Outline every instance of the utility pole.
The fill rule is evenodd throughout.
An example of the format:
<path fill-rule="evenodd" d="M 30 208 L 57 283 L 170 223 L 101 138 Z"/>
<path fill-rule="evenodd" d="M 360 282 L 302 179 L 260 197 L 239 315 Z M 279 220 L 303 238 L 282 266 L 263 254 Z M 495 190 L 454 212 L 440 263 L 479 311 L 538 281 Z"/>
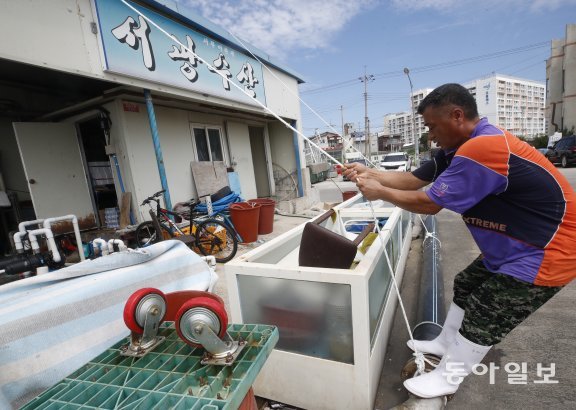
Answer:
<path fill-rule="evenodd" d="M 369 124 L 367 99 L 368 95 L 367 90 L 367 85 L 369 81 L 374 81 L 375 79 L 374 75 L 367 75 L 366 70 L 366 65 L 365 70 L 364 76 L 360 77 L 359 76 L 359 80 L 364 83 L 364 91 L 365 113 L 365 155 L 368 160 L 370 160 L 370 135 Z"/>
<path fill-rule="evenodd" d="M 413 97 L 413 86 L 410 75 L 410 72 L 408 68 L 404 68 L 404 72 L 407 76 L 409 81 L 411 93 L 410 94 L 410 103 L 412 115 L 412 136 L 415 149 L 415 167 L 419 167 L 420 163 L 419 156 L 419 139 L 416 134 L 416 122 L 414 106 L 412 99 Z"/>
<path fill-rule="evenodd" d="M 346 150 L 345 139 L 344 120 L 343 109 L 343 105 L 340 106 L 341 114 L 341 125 L 342 129 L 341 134 L 341 162 L 344 163 L 345 161 L 345 148 Z"/>

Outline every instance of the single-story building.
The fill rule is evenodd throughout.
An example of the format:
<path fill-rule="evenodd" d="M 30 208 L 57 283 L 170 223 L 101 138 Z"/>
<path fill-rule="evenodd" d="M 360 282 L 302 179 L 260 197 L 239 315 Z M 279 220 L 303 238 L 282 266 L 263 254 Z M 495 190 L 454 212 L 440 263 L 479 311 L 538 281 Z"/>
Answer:
<path fill-rule="evenodd" d="M 300 130 L 301 124 L 298 84 L 303 81 L 290 70 L 275 62 L 268 56 L 175 2 L 146 0 L 31 0 L 1 2 L 0 7 L 0 135 L 0 190 L 7 192 L 18 219 L 45 218 L 70 214 L 77 215 L 82 229 L 105 225 L 103 209 L 117 207 L 123 194 L 129 192 L 134 223 L 144 218 L 137 205 L 156 191 L 166 188 L 168 205 L 196 197 L 199 180 L 194 180 L 191 162 L 222 163 L 243 198 L 274 197 L 281 199 L 303 197 L 311 185 L 305 169 L 302 139 L 274 115 Z M 15 226 L 4 222 L 2 238 Z"/>

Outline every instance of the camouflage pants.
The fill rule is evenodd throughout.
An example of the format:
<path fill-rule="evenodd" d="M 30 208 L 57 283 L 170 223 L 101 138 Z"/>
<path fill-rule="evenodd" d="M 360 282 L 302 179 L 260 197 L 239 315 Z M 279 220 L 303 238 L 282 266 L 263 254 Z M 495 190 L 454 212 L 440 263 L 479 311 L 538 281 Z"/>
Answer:
<path fill-rule="evenodd" d="M 511 331 L 559 291 L 562 287 L 555 287 L 539 286 L 519 280 L 511 276 L 488 271 L 484 266 L 480 256 L 454 278 L 454 303 L 465 310 L 465 314 L 460 333 L 467 339 L 475 343 L 486 346 L 494 345 L 499 342 Z"/>

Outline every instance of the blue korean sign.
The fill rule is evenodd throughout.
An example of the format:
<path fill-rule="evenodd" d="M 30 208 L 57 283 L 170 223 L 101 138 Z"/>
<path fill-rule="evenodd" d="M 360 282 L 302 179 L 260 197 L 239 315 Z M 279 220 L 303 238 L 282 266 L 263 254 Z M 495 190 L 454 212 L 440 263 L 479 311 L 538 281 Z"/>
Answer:
<path fill-rule="evenodd" d="M 233 81 L 240 86 L 253 97 L 265 105 L 265 98 L 262 67 L 258 61 L 235 49 L 219 43 L 206 35 L 185 26 L 153 11 L 131 2 L 128 3 L 187 47 L 180 45 L 119 0 L 95 0 L 98 17 L 100 35 L 105 57 L 105 70 L 174 86 L 185 89 L 249 103 L 254 103 L 250 98 L 228 82 Z M 198 59 L 195 54 L 212 66 L 213 71 Z M 221 77 L 217 72 L 223 74 L 226 78 Z"/>

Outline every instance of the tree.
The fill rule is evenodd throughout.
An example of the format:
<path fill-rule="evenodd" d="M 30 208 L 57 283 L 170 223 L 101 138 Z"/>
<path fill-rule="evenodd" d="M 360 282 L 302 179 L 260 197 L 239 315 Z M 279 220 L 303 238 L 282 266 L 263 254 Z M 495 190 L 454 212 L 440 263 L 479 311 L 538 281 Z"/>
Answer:
<path fill-rule="evenodd" d="M 541 135 L 536 136 L 531 142 L 534 147 L 537 148 L 547 148 L 548 144 L 549 137 L 548 136 L 544 134 L 539 134 Z"/>
<path fill-rule="evenodd" d="M 424 133 L 423 133 L 419 140 L 420 148 L 422 149 L 419 151 L 428 151 L 429 149 L 428 138 L 429 134 L 430 133 L 426 132 Z"/>

